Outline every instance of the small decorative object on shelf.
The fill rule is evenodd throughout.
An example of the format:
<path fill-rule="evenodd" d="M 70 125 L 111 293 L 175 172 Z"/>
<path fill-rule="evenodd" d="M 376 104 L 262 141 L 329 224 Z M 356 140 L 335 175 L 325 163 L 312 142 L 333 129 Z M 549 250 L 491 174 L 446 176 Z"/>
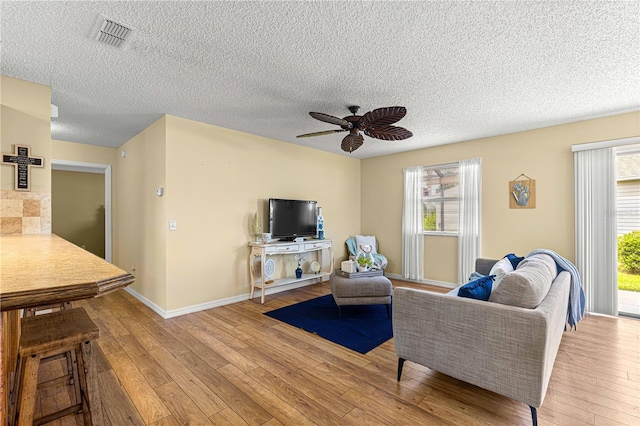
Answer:
<path fill-rule="evenodd" d="M 310 267 L 312 272 L 316 274 L 321 270 L 321 265 L 318 261 L 314 260 L 313 262 L 312 260 Z"/>
<path fill-rule="evenodd" d="M 372 247 L 373 246 L 365 244 L 361 244 L 356 258 L 356 262 L 358 266 L 358 272 L 365 272 L 371 270 L 373 267 L 375 262 L 372 253 L 371 255 Z"/>
<path fill-rule="evenodd" d="M 264 262 L 264 271 L 265 279 L 268 280 L 273 276 L 275 269 L 275 262 L 271 257 Z"/>
<path fill-rule="evenodd" d="M 299 255 L 296 255 L 295 258 L 298 262 L 298 266 L 296 270 L 295 269 L 296 277 L 297 278 L 301 278 L 302 276 L 302 274 L 301 263 L 305 260 L 303 256 Z"/>
<path fill-rule="evenodd" d="M 259 216 L 258 212 L 255 212 L 255 213 L 252 218 L 251 224 L 251 229 L 252 233 L 255 238 L 255 242 L 261 242 L 262 227 L 262 223 Z"/>
<path fill-rule="evenodd" d="M 317 238 L 321 240 L 325 239 L 324 234 L 324 219 L 322 213 L 322 207 L 318 207 L 317 224 Z"/>

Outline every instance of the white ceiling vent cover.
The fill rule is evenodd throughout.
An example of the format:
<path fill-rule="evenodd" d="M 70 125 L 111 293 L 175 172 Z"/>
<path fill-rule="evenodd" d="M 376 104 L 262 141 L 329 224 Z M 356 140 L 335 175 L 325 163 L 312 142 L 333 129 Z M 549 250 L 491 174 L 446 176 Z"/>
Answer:
<path fill-rule="evenodd" d="M 96 22 L 92 29 L 91 38 L 97 41 L 122 50 L 128 46 L 136 30 L 131 27 L 108 18 L 102 15 L 98 15 Z"/>

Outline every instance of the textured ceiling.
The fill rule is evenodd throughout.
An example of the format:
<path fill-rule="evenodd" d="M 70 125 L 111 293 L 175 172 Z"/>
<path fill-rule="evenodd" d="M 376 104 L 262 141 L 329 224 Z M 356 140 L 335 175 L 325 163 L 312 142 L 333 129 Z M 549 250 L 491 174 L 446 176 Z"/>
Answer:
<path fill-rule="evenodd" d="M 363 158 L 621 113 L 640 109 L 640 2 L 580 1 L 542 2 L 322 2 L 59 2 L 1 1 L 1 74 L 51 86 L 53 103 L 59 107 L 59 118 L 52 121 L 52 138 L 117 148 L 165 113 L 322 150 Z M 409 113 L 397 124 L 411 130 L 415 136 L 403 141 L 383 141 L 365 137 L 365 144 L 351 155 L 339 150 L 344 133 L 296 140 L 295 135 L 338 127 L 312 119 L 309 110 L 342 117 L 348 115 L 347 105 L 361 105 L 361 113 L 384 106 L 405 106 Z M 88 36 L 98 13 L 137 29 L 130 46 L 124 51 L 96 43 Z"/>

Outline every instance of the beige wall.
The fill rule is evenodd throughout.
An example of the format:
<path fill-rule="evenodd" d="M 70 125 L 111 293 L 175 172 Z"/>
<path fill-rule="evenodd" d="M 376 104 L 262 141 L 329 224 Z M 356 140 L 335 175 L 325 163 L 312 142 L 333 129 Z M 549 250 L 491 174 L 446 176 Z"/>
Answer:
<path fill-rule="evenodd" d="M 56 170 L 52 170 L 52 232 L 61 237 L 75 244 L 100 257 L 105 258 L 105 195 L 104 174 Z"/>
<path fill-rule="evenodd" d="M 119 153 L 118 149 L 106 147 L 64 141 L 63 140 L 51 140 L 51 157 L 55 160 L 60 160 L 101 164 L 115 166 Z"/>
<path fill-rule="evenodd" d="M 424 241 L 424 265 L 425 277 L 434 282 L 449 283 L 453 283 L 457 282 L 458 241 L 456 237 L 444 236 L 427 236 Z M 401 259 L 397 259 L 400 266 L 398 274 L 401 274 Z"/>
<path fill-rule="evenodd" d="M 403 168 L 418 165 L 433 165 L 478 157 L 482 157 L 482 255 L 486 257 L 501 257 L 511 252 L 524 256 L 535 248 L 548 248 L 573 261 L 574 253 L 573 159 L 571 145 L 640 135 L 640 113 L 636 112 L 512 134 L 447 145 L 362 160 L 362 233 L 376 235 L 380 241 L 381 252 L 389 258 L 388 272 L 401 275 L 401 220 L 403 189 Z M 429 280 L 457 282 L 456 237 L 427 237 L 425 239 L 425 278 Z M 522 173 L 536 180 L 536 209 L 508 209 L 508 182 Z"/>
<path fill-rule="evenodd" d="M 14 144 L 31 146 L 30 155 L 44 158 L 44 168 L 31 167 L 31 191 L 51 193 L 50 166 L 51 152 L 50 143 L 50 87 L 0 75 L 0 101 L 1 105 L 0 116 L 0 142 L 1 152 L 8 153 L 14 152 Z M 14 166 L 2 165 L 0 169 L 0 190 L 14 190 Z"/>
<path fill-rule="evenodd" d="M 166 189 L 167 219 L 161 227 L 168 230 L 168 219 L 177 220 L 177 231 L 167 233 L 167 311 L 249 293 L 248 246 L 250 238 L 248 225 L 250 214 L 260 210 L 265 233 L 268 228 L 265 208 L 269 197 L 316 200 L 323 209 L 327 238 L 334 238 L 335 258 L 346 258 L 345 239 L 360 230 L 360 164 L 358 160 L 167 115 L 167 185 Z"/>
<path fill-rule="evenodd" d="M 126 150 L 126 158 L 117 157 L 116 177 L 113 194 L 117 206 L 113 211 L 119 226 L 114 231 L 114 243 L 117 255 L 114 263 L 123 269 L 134 274 L 136 279 L 131 288 L 163 309 L 166 305 L 166 198 L 156 196 L 156 188 L 165 186 L 166 166 L 166 118 L 162 117 L 142 132 L 120 147 L 119 151 Z"/>
<path fill-rule="evenodd" d="M 14 153 L 17 145 L 26 145 L 30 147 L 29 155 L 43 159 L 43 167 L 30 167 L 30 191 L 15 191 L 15 166 L 7 165 L 0 165 L 0 234 L 47 234 L 51 232 L 50 125 L 50 91 L 49 87 L 0 75 L 0 151 L 4 153 Z"/>

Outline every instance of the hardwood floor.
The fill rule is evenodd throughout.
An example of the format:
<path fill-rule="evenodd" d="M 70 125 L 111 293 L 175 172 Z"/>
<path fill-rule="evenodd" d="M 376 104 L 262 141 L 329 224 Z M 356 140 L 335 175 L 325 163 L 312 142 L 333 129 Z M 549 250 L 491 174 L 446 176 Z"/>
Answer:
<path fill-rule="evenodd" d="M 411 363 L 406 362 L 401 382 L 396 381 L 397 360 L 392 339 L 364 356 L 261 314 L 269 310 L 330 293 L 329 284 L 323 283 L 269 296 L 263 306 L 257 299 L 164 320 L 124 291 L 75 304 L 84 307 L 100 328 L 98 368 L 105 420 L 108 425 L 269 425 L 531 425 L 530 412 L 528 406 Z M 538 412 L 540 425 L 640 425 L 640 320 L 588 316 L 578 324 L 578 332 L 565 332 L 545 400 Z M 68 395 L 59 392 L 48 394 L 46 389 L 38 394 L 37 411 L 52 412 Z M 54 425 L 81 425 L 81 417 L 76 414 L 49 424 Z M 45 366 L 44 376 L 64 368 L 63 364 L 50 363 Z M 393 285 L 417 286 L 399 281 Z M 436 292 L 444 289 L 425 286 Z"/>

